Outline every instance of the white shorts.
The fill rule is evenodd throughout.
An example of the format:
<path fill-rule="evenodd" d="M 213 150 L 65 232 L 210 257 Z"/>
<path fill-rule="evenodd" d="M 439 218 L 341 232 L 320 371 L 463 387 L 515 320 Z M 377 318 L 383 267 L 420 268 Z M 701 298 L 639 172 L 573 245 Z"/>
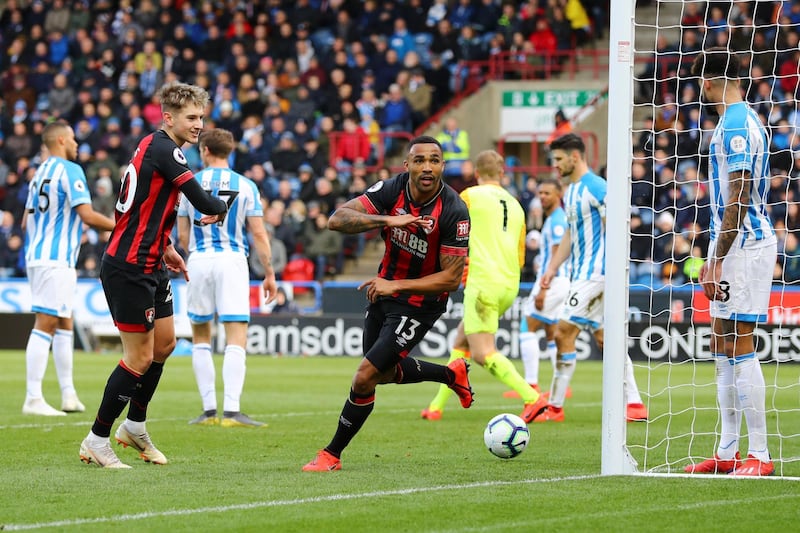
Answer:
<path fill-rule="evenodd" d="M 721 284 L 728 297 L 725 301 L 715 300 L 710 302 L 710 317 L 745 322 L 766 322 L 772 285 L 772 277 L 777 258 L 777 246 L 774 242 L 764 247 L 745 249 L 732 247 L 723 261 Z M 713 253 L 713 245 L 709 250 L 709 254 Z"/>
<path fill-rule="evenodd" d="M 241 254 L 202 254 L 192 253 L 187 262 L 190 281 L 187 285 L 187 313 L 192 323 L 206 323 L 214 319 L 215 311 L 221 322 L 249 322 L 250 316 L 249 285 L 249 272 L 247 258 Z"/>
<path fill-rule="evenodd" d="M 582 328 L 587 328 L 593 331 L 603 328 L 603 313 L 604 281 L 590 280 L 576 280 L 571 282 L 568 293 L 563 305 L 560 319 L 574 324 Z"/>
<path fill-rule="evenodd" d="M 553 278 L 544 298 L 544 307 L 540 310 L 535 308 L 535 299 L 541 289 L 539 279 L 534 285 L 523 306 L 523 311 L 525 315 L 536 319 L 545 324 L 554 324 L 558 321 L 563 304 L 568 292 L 570 285 L 569 279 L 563 276 Z"/>
<path fill-rule="evenodd" d="M 76 295 L 77 275 L 75 268 L 50 266 L 30 266 L 26 269 L 31 291 L 32 312 L 39 313 L 65 318 L 71 318 Z"/>

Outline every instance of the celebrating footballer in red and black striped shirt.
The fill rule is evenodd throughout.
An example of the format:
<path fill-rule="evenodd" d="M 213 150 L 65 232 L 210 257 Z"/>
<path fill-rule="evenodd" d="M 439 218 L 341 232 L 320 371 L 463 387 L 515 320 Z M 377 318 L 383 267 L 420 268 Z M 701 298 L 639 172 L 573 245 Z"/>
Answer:
<path fill-rule="evenodd" d="M 347 202 L 337 209 L 329 220 L 329 228 L 344 233 L 358 233 L 381 227 L 386 248 L 377 276 L 363 283 L 358 290 L 365 289 L 368 303 L 363 336 L 364 356 L 353 379 L 349 396 L 340 415 L 337 430 L 331 442 L 302 468 L 306 471 L 328 471 L 341 469 L 340 455 L 365 422 L 373 408 L 377 384 L 391 383 L 404 384 L 431 381 L 446 384 L 458 394 L 463 407 L 469 407 L 473 399 L 468 377 L 468 365 L 464 359 L 459 359 L 446 366 L 408 357 L 409 352 L 419 343 L 445 310 L 448 293 L 459 286 L 467 254 L 470 223 L 468 209 L 457 193 L 442 181 L 444 162 L 441 145 L 433 137 L 423 136 L 411 140 L 404 165 L 407 172 L 374 185 L 362 195 Z"/>
<path fill-rule="evenodd" d="M 223 220 L 227 211 L 227 203 L 205 192 L 193 177 L 181 148 L 186 143 L 197 144 L 209 95 L 203 88 L 172 81 L 159 90 L 162 115 L 162 129 L 142 139 L 125 171 L 116 208 L 116 223 L 101 264 L 100 277 L 112 317 L 120 332 L 124 356 L 110 376 L 92 429 L 80 447 L 80 460 L 108 468 L 128 468 L 110 448 L 109 437 L 113 423 L 129 403 L 128 417 L 117 429 L 115 439 L 124 446 L 135 449 L 145 461 L 164 465 L 168 460 L 153 444 L 145 428 L 146 410 L 160 379 L 164 363 L 176 344 L 173 316 L 171 284 L 167 270 L 186 274 L 186 264 L 169 239 L 176 218 L 180 191 L 200 212 L 208 214 L 200 221 L 207 224 Z"/>
<path fill-rule="evenodd" d="M 415 203 L 411 192 L 412 184 L 409 173 L 403 173 L 392 179 L 377 182 L 358 198 L 368 214 L 411 215 L 421 217 L 421 224 L 402 227 L 383 227 L 385 253 L 379 268 L 378 277 L 388 280 L 417 279 L 442 271 L 439 255 L 465 256 L 469 233 L 469 215 L 464 203 L 453 189 L 443 185 L 428 199 L 422 203 Z M 403 291 L 378 298 L 391 298 L 419 307 L 424 306 L 432 310 L 440 308 L 443 313 L 446 306 L 448 291 L 430 294 Z"/>

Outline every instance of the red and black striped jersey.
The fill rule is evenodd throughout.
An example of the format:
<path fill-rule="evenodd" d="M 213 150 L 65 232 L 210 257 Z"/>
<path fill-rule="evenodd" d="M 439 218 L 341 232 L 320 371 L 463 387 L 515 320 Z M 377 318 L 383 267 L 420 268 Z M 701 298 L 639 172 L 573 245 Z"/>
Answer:
<path fill-rule="evenodd" d="M 179 186 L 194 178 L 183 151 L 162 129 L 141 139 L 123 176 L 115 211 L 116 225 L 111 234 L 105 254 L 116 266 L 150 273 L 162 267 L 162 257 L 176 219 L 180 196 Z"/>
<path fill-rule="evenodd" d="M 469 213 L 465 203 L 453 189 L 444 184 L 436 195 L 424 204 L 416 204 L 411 198 L 408 172 L 391 179 L 376 183 L 358 198 L 369 214 L 399 215 L 410 214 L 430 219 L 434 224 L 429 231 L 418 227 L 384 228 L 382 233 L 385 244 L 385 253 L 379 268 L 379 276 L 385 279 L 417 279 L 441 271 L 440 255 L 454 255 L 467 256 L 470 225 Z M 437 295 L 401 293 L 393 295 L 393 299 L 419 307 L 440 306 L 444 310 L 448 296 L 447 291 Z"/>

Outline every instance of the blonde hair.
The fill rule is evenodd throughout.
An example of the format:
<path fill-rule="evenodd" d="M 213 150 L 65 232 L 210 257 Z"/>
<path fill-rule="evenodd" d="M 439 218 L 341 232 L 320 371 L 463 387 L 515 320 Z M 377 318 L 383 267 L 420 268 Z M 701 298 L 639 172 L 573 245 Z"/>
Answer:
<path fill-rule="evenodd" d="M 201 87 L 180 82 L 174 81 L 166 84 L 161 87 L 158 92 L 158 96 L 163 112 L 174 112 L 179 111 L 190 105 L 194 105 L 204 109 L 209 101 L 209 95 L 207 91 Z"/>
<path fill-rule="evenodd" d="M 485 150 L 478 154 L 475 162 L 476 172 L 481 179 L 495 180 L 499 180 L 504 170 L 504 159 L 499 153 L 494 150 Z"/>

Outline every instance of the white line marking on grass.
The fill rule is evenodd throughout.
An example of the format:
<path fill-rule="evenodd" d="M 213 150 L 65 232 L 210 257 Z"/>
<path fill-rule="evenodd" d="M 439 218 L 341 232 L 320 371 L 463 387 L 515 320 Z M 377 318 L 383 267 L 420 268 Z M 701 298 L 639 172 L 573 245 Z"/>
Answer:
<path fill-rule="evenodd" d="M 85 418 L 71 422 L 49 422 L 0 425 L 0 431 L 7 430 L 34 429 L 48 429 L 58 427 L 70 427 L 83 426 L 90 427 L 94 419 Z M 329 416 L 339 416 L 340 410 L 334 411 L 316 411 L 271 413 L 248 413 L 252 418 L 272 419 Z M 490 405 L 474 405 L 469 409 L 473 411 L 515 411 L 507 404 L 494 404 Z M 420 409 L 398 408 L 376 409 L 375 414 L 384 413 L 389 414 L 418 413 Z M 185 421 L 187 425 L 192 416 L 186 417 L 150 418 L 146 421 L 151 423 L 176 422 Z M 569 404 L 573 407 L 598 407 L 602 404 L 598 402 Z"/>
<path fill-rule="evenodd" d="M 800 477 L 775 475 L 769 476 L 741 476 L 719 475 L 711 475 L 707 476 L 681 472 L 667 473 L 669 472 L 640 472 L 633 475 L 644 477 L 683 478 L 701 479 L 705 478 L 709 479 L 737 481 L 746 480 L 764 480 L 787 481 L 800 481 Z"/>
<path fill-rule="evenodd" d="M 26 524 L 0 524 L 0 530 L 7 531 L 17 531 L 47 528 L 65 527 L 114 522 L 125 522 L 162 517 L 182 516 L 233 511 L 251 510 L 265 508 L 350 500 L 363 498 L 382 497 L 426 493 L 440 491 L 459 491 L 467 489 L 528 484 L 587 480 L 602 477 L 598 474 L 544 479 L 532 479 L 513 481 L 495 481 L 479 482 L 455 485 L 442 485 L 430 487 L 418 487 L 385 491 L 377 491 L 354 494 L 342 494 L 285 500 L 271 500 L 267 501 L 189 509 L 175 509 L 157 512 L 151 512 L 92 518 L 72 519 Z"/>
<path fill-rule="evenodd" d="M 592 513 L 584 513 L 574 516 L 560 516 L 544 519 L 539 519 L 527 517 L 523 521 L 513 522 L 504 521 L 491 525 L 484 525 L 477 527 L 467 527 L 454 529 L 438 530 L 434 533 L 455 533 L 482 532 L 501 529 L 508 530 L 518 527 L 521 531 L 532 530 L 554 524 L 569 529 L 569 521 L 573 519 L 584 521 L 588 519 L 604 519 L 617 517 L 638 516 L 644 513 L 665 512 L 673 513 L 682 511 L 703 510 L 710 506 L 722 507 L 746 505 L 793 498 L 784 494 L 775 496 L 729 500 L 705 501 L 687 504 L 652 507 L 644 506 L 640 504 L 617 511 L 604 511 Z M 800 494 L 793 497 L 800 498 Z"/>

